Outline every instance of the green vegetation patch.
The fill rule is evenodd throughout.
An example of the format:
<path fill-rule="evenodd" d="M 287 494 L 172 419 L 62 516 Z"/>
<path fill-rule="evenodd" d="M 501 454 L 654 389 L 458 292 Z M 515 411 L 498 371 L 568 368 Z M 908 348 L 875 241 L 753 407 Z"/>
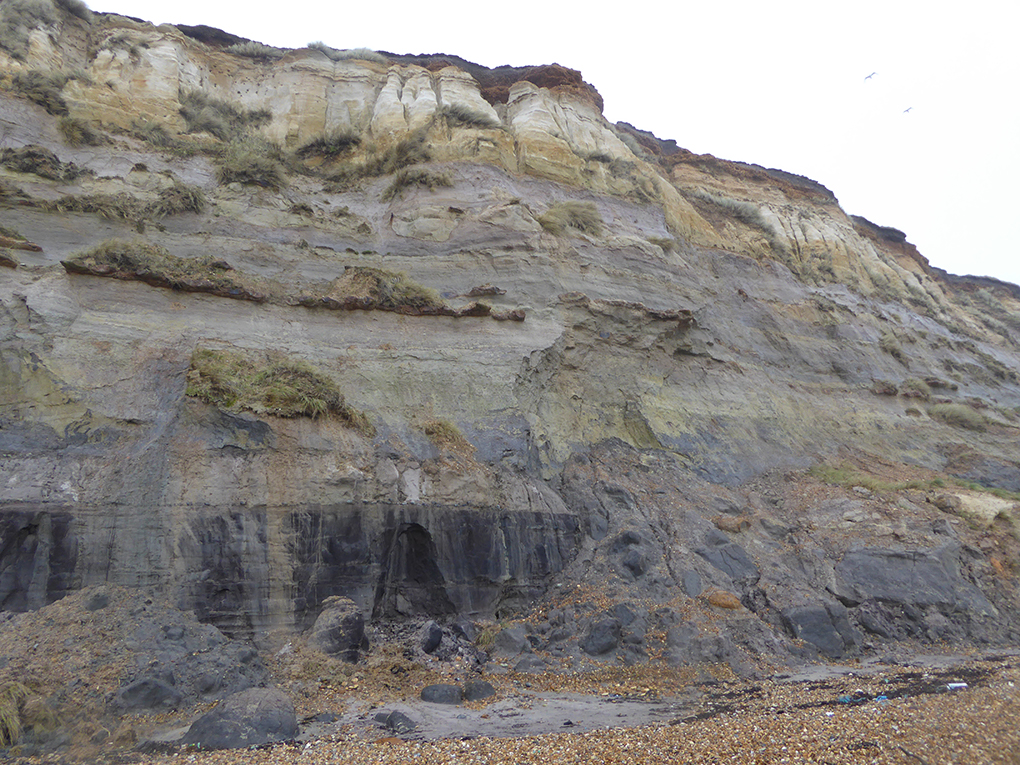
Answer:
<path fill-rule="evenodd" d="M 986 430 L 986 419 L 982 414 L 969 406 L 963 404 L 949 403 L 936 404 L 928 408 L 928 415 L 952 426 L 980 432 Z"/>
<path fill-rule="evenodd" d="M 133 241 L 110 239 L 61 263 L 69 273 L 142 281 L 152 286 L 190 292 L 208 293 L 223 297 L 263 303 L 268 297 L 258 280 L 234 270 L 226 262 L 209 257 L 193 258 L 179 258 L 158 245 L 140 240 Z"/>
<path fill-rule="evenodd" d="M 193 354 L 187 377 L 187 395 L 223 409 L 236 411 L 247 410 L 262 415 L 291 418 L 296 417 L 335 417 L 353 429 L 371 437 L 375 431 L 365 415 L 346 404 L 343 394 L 333 380 L 306 362 L 275 353 L 263 354 L 245 354 L 198 348 Z"/>
<path fill-rule="evenodd" d="M 416 187 L 426 188 L 431 191 L 441 187 L 449 187 L 454 184 L 449 173 L 441 172 L 436 172 L 424 167 L 410 167 L 399 171 L 391 183 L 383 192 L 381 196 L 382 201 L 389 201 L 402 195 L 405 189 Z"/>
<path fill-rule="evenodd" d="M 537 219 L 545 230 L 557 236 L 567 236 L 570 229 L 592 236 L 598 236 L 602 233 L 603 225 L 602 219 L 595 204 L 591 202 L 568 201 L 556 203 Z"/>

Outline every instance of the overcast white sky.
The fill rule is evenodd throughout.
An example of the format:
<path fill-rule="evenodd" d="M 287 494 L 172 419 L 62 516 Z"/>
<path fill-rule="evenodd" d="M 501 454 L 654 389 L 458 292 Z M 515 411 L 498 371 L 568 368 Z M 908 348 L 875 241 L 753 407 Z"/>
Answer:
<path fill-rule="evenodd" d="M 578 70 L 603 95 L 608 120 L 627 121 L 692 151 L 778 168 L 814 179 L 833 191 L 845 211 L 902 230 L 932 264 L 958 274 L 987 275 L 1020 284 L 1020 239 L 1012 229 L 1020 220 L 1020 6 L 1016 0 L 972 0 L 968 4 L 909 0 L 863 0 L 840 4 L 816 0 L 587 3 L 523 0 L 511 3 L 391 1 L 378 3 L 305 0 L 265 3 L 188 0 L 88 0 L 93 11 L 124 13 L 158 23 L 205 24 L 278 47 L 300 47 L 319 39 L 336 48 L 366 47 L 397 53 L 449 53 L 486 66 L 558 63 Z"/>

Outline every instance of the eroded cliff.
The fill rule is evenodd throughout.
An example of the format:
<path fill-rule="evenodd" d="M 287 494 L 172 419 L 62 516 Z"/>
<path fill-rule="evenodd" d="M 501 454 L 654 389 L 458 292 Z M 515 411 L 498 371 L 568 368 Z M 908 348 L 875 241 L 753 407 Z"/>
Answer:
<path fill-rule="evenodd" d="M 1020 636 L 1017 523 L 1020 296 L 1012 285 L 940 274 L 898 232 L 847 215 L 823 185 L 790 174 L 689 153 L 625 124 L 606 123 L 598 94 L 575 73 L 557 66 L 490 72 L 456 59 L 311 49 L 281 51 L 114 16 L 79 17 L 54 9 L 52 15 L 15 28 L 24 44 L 0 52 L 0 199 L 7 268 L 0 279 L 0 487 L 0 606 L 32 610 L 94 583 L 154 588 L 235 637 L 310 628 L 325 598 L 344 594 L 377 619 L 520 616 L 537 607 L 532 645 L 545 657 L 724 662 L 743 672 L 755 658 L 842 657 L 898 640 L 1015 642 Z M 197 363 L 202 350 L 252 371 L 243 383 Z M 316 375 L 334 387 L 341 417 L 299 386 Z"/>

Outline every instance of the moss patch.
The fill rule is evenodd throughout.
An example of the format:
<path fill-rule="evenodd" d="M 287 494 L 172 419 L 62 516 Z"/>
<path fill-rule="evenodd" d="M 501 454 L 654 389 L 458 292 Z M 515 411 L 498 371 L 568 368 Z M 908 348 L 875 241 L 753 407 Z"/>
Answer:
<path fill-rule="evenodd" d="M 199 348 L 194 352 L 187 375 L 187 395 L 227 410 L 247 410 L 257 414 L 281 417 L 335 417 L 357 431 L 370 436 L 374 434 L 374 429 L 364 414 L 347 405 L 343 395 L 334 381 L 306 362 L 271 353 L 265 355 L 236 353 Z"/>

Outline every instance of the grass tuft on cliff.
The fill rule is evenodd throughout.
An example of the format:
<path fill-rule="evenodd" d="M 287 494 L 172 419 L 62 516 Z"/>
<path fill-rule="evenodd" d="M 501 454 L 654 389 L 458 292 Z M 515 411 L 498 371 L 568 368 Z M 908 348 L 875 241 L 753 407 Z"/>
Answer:
<path fill-rule="evenodd" d="M 111 194 L 68 195 L 54 201 L 44 203 L 45 208 L 61 213 L 72 212 L 92 213 L 106 218 L 142 222 L 146 220 L 160 219 L 173 215 L 190 212 L 199 213 L 205 208 L 205 197 L 200 189 L 185 184 L 175 179 L 173 185 L 160 191 L 154 200 L 145 202 L 126 192 Z"/>
<path fill-rule="evenodd" d="M 22 713 L 22 704 L 30 693 L 28 687 L 19 682 L 13 681 L 5 684 L 0 693 L 0 746 L 15 745 L 20 738 L 23 730 Z"/>
<path fill-rule="evenodd" d="M 240 138 L 251 128 L 256 128 L 271 121 L 272 113 L 266 108 L 250 110 L 211 96 L 203 91 L 191 90 L 179 93 L 180 113 L 187 123 L 188 133 L 207 132 L 224 141 Z"/>
<path fill-rule="evenodd" d="M 362 178 L 376 177 L 398 172 L 413 165 L 428 162 L 431 158 L 427 144 L 427 130 L 421 129 L 406 138 L 388 146 L 381 152 L 371 154 L 367 160 L 342 162 L 327 178 L 327 191 L 331 192 L 341 190 L 355 181 Z"/>
<path fill-rule="evenodd" d="M 599 236 L 602 232 L 603 222 L 595 204 L 591 202 L 570 201 L 555 203 L 537 219 L 545 230 L 557 236 L 567 236 L 570 229 L 592 236 Z"/>
<path fill-rule="evenodd" d="M 927 413 L 933 418 L 955 427 L 981 432 L 986 429 L 986 419 L 982 414 L 969 406 L 962 404 L 944 403 L 930 406 Z"/>
<path fill-rule="evenodd" d="M 431 191 L 441 187 L 450 187 L 454 185 L 449 173 L 433 171 L 423 167 L 412 167 L 398 171 L 390 185 L 382 192 L 381 201 L 389 201 L 402 195 L 405 189 L 416 187 L 426 188 Z"/>
<path fill-rule="evenodd" d="M 328 295 L 334 299 L 354 298 L 363 300 L 368 308 L 398 312 L 402 309 L 412 309 L 418 311 L 446 308 L 446 304 L 435 290 L 424 286 L 410 279 L 406 273 L 368 267 L 347 266 L 342 276 L 333 281 Z"/>
<path fill-rule="evenodd" d="M 261 136 L 250 135 L 230 141 L 217 161 L 217 176 L 219 183 L 224 185 L 235 182 L 247 185 L 255 185 L 275 190 L 279 189 L 286 185 L 286 178 L 282 152 L 279 147 Z"/>
<path fill-rule="evenodd" d="M 442 115 L 450 126 L 473 127 L 483 129 L 499 129 L 503 127 L 501 123 L 486 113 L 476 111 L 462 104 L 451 104 L 443 108 Z"/>
<path fill-rule="evenodd" d="M 346 404 L 344 396 L 334 381 L 306 362 L 288 358 L 275 352 L 263 357 L 197 347 L 193 354 L 187 377 L 186 395 L 227 410 L 247 410 L 257 414 L 289 418 L 298 417 L 335 417 L 354 429 L 370 437 L 375 430 L 365 415 Z"/>
<path fill-rule="evenodd" d="M 388 63 L 389 59 L 377 52 L 370 49 L 364 48 L 345 49 L 343 50 L 333 48 L 320 41 L 315 41 L 306 46 L 307 49 L 316 50 L 322 53 L 334 62 L 344 60 L 361 60 L 384 64 Z"/>
<path fill-rule="evenodd" d="M 66 144 L 73 147 L 88 146 L 96 146 L 103 143 L 103 136 L 88 121 L 69 116 L 63 116 L 58 123 L 58 128 Z"/>
<path fill-rule="evenodd" d="M 13 80 L 13 86 L 15 91 L 31 101 L 41 106 L 51 115 L 60 116 L 68 114 L 68 107 L 62 95 L 63 90 L 66 84 L 72 77 L 66 74 L 57 72 L 46 72 L 38 70 L 28 70 L 17 73 Z"/>
<path fill-rule="evenodd" d="M 71 273 L 141 281 L 153 286 L 183 291 L 207 293 L 229 298 L 261 302 L 266 301 L 265 286 L 261 281 L 232 269 L 226 262 L 209 257 L 181 258 L 173 255 L 161 246 L 141 240 L 111 239 L 61 262 L 65 270 Z"/>
<path fill-rule="evenodd" d="M 55 9 L 50 0 L 6 0 L 0 7 L 0 47 L 8 51 L 15 59 L 24 60 L 27 56 L 29 48 L 29 36 L 32 29 L 55 24 L 57 20 Z"/>
<path fill-rule="evenodd" d="M 280 58 L 284 55 L 284 51 L 255 41 L 247 41 L 228 46 L 224 50 L 229 53 L 249 58 L 260 60 L 276 60 Z"/>
<path fill-rule="evenodd" d="M 334 159 L 343 155 L 351 150 L 360 143 L 360 136 L 352 130 L 337 130 L 329 133 L 325 133 L 307 142 L 297 149 L 296 154 L 298 158 L 303 159 L 317 158 Z"/>
<path fill-rule="evenodd" d="M 425 435 L 438 449 L 466 453 L 474 452 L 474 448 L 463 435 L 458 427 L 449 420 L 441 419 L 427 419 L 419 425 Z"/>

